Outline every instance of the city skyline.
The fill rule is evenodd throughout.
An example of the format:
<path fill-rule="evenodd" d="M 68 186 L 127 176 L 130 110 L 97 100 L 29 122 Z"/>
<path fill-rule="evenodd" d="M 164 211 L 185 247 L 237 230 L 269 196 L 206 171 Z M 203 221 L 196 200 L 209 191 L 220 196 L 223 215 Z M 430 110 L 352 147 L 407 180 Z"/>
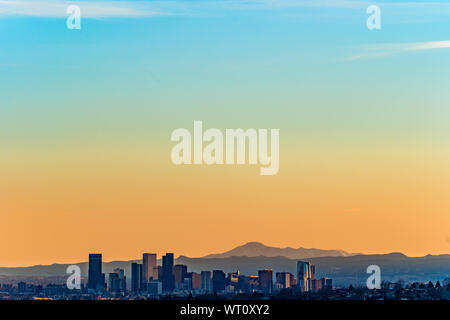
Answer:
<path fill-rule="evenodd" d="M 0 283 L 0 300 L 137 300 L 208 299 L 241 299 L 264 300 L 270 298 L 285 300 L 355 300 L 447 300 L 450 296 L 450 278 L 442 278 L 434 283 L 430 280 L 425 282 L 400 280 L 395 282 L 385 280 L 381 281 L 381 273 L 375 273 L 368 278 L 365 287 L 355 283 L 346 287 L 333 285 L 333 279 L 323 275 L 319 278 L 316 272 L 321 267 L 304 260 L 296 260 L 296 273 L 285 271 L 275 273 L 272 268 L 257 269 L 257 275 L 243 275 L 239 271 L 225 272 L 220 269 L 204 270 L 200 272 L 190 271 L 187 265 L 174 264 L 173 253 L 166 253 L 162 258 L 162 265 L 152 268 L 153 275 L 146 280 L 144 268 L 158 259 L 155 253 L 143 253 L 140 262 L 131 262 L 131 275 L 126 274 L 124 269 L 116 268 L 106 276 L 102 266 L 102 253 L 89 253 L 88 277 L 83 282 L 78 271 L 78 287 L 72 287 L 73 276 L 68 277 L 66 284 L 48 283 L 44 285 L 31 284 L 21 281 L 16 285 Z M 372 276 L 379 277 L 374 283 L 370 280 Z"/>
<path fill-rule="evenodd" d="M 334 257 L 320 255 L 315 258 L 296 258 L 291 255 L 301 253 L 302 249 L 268 247 L 256 242 L 251 242 L 220 254 L 225 258 L 218 258 L 220 255 L 208 255 L 199 263 L 196 258 L 187 258 L 181 254 L 176 260 L 174 253 L 167 252 L 161 256 L 151 251 L 143 252 L 138 260 L 104 262 L 102 252 L 88 253 L 88 263 L 54 266 L 60 270 L 53 274 L 41 266 L 29 274 L 21 272 L 9 275 L 0 272 L 0 300 L 107 300 L 222 299 L 250 299 L 263 300 L 268 298 L 306 300 L 367 300 L 413 300 L 417 299 L 446 300 L 450 297 L 450 276 L 448 266 L 450 255 L 439 257 L 427 256 L 416 261 L 398 253 L 386 255 L 355 255 L 343 252 Z M 253 257 L 233 256 L 234 253 L 243 252 L 248 249 L 254 250 Z M 290 258 L 278 255 L 279 252 L 290 253 Z M 262 250 L 267 250 L 269 257 L 259 255 Z M 393 263 L 397 259 L 400 265 Z"/>
<path fill-rule="evenodd" d="M 159 271 L 149 277 L 145 269 L 149 263 L 149 256 L 156 263 L 157 255 L 153 253 L 143 253 L 140 262 L 131 262 L 131 277 L 130 286 L 127 286 L 125 269 L 117 268 L 106 276 L 102 269 L 102 254 L 96 253 L 89 253 L 89 263 L 87 289 L 96 292 L 100 292 L 106 290 L 112 292 L 125 292 L 129 290 L 136 294 L 146 292 L 150 294 L 161 295 L 178 291 L 184 291 L 208 293 L 222 293 L 245 292 L 252 293 L 256 291 L 269 294 L 285 289 L 294 288 L 300 292 L 318 292 L 322 290 L 331 291 L 333 288 L 332 279 L 325 277 L 316 280 L 315 266 L 308 261 L 297 260 L 297 270 L 295 274 L 285 271 L 274 274 L 272 269 L 268 268 L 257 271 L 257 276 L 253 275 L 247 276 L 241 275 L 239 271 L 227 273 L 220 269 L 210 270 L 203 270 L 199 273 L 193 272 L 188 272 L 188 266 L 183 264 L 174 264 L 174 253 L 167 253 L 161 257 L 161 266 L 153 265 L 152 274 L 155 267 Z"/>
<path fill-rule="evenodd" d="M 135 294 L 144 293 L 159 295 L 180 291 L 187 291 L 201 293 L 224 293 L 243 292 L 252 293 L 257 290 L 268 295 L 284 289 L 295 288 L 300 292 L 317 292 L 323 290 L 331 291 L 333 288 L 331 279 L 327 278 L 316 279 L 315 266 L 308 262 L 297 260 L 297 271 L 295 275 L 286 271 L 274 273 L 272 269 L 267 268 L 257 271 L 257 276 L 252 275 L 248 276 L 241 275 L 239 270 L 227 274 L 222 270 L 217 269 L 211 270 L 203 270 L 199 273 L 193 272 L 188 272 L 188 265 L 174 264 L 174 253 L 167 253 L 162 257 L 160 266 L 156 266 L 157 255 L 153 253 L 143 253 L 141 261 L 131 263 L 131 278 L 128 286 L 127 281 L 127 274 L 124 269 L 117 268 L 107 274 L 103 272 L 102 253 L 89 253 L 89 262 L 87 283 L 83 284 L 80 278 L 78 282 L 80 287 L 74 289 L 80 290 L 85 285 L 88 291 L 101 293 L 106 290 L 110 292 L 120 292 L 124 293 L 128 291 Z M 149 262 L 152 266 L 152 276 L 148 275 Z"/>

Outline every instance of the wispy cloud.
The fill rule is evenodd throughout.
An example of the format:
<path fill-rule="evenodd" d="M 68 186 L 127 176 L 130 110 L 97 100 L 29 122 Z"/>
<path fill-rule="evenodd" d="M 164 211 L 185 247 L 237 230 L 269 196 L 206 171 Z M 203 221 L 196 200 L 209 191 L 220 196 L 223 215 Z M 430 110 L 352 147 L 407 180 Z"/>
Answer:
<path fill-rule="evenodd" d="M 399 43 L 381 44 L 369 45 L 361 47 L 362 53 L 347 58 L 346 60 L 355 60 L 367 58 L 373 58 L 392 55 L 406 52 L 417 51 L 432 50 L 439 49 L 450 48 L 450 40 L 443 41 L 416 42 L 412 43 Z"/>
<path fill-rule="evenodd" d="M 129 17 L 145 17 L 162 14 L 156 10 L 142 6 L 142 2 L 132 1 L 123 2 L 119 1 L 58 1 L 52 0 L 42 1 L 38 0 L 34 1 L 14 0 L 0 0 L 0 17 L 11 16 L 55 17 L 68 17 L 66 11 L 69 5 L 74 4 L 80 6 L 83 18 L 96 18 Z"/>
<path fill-rule="evenodd" d="M 102 0 L 81 0 L 77 1 L 55 0 L 0 0 L 0 17 L 11 16 L 56 17 L 67 17 L 66 10 L 70 4 L 75 4 L 81 7 L 83 17 L 88 18 L 121 17 L 147 17 L 157 15 L 198 15 L 202 16 L 219 12 L 239 10 L 276 10 L 280 9 L 290 10 L 308 8 L 346 9 L 351 10 L 364 10 L 373 2 L 364 0 L 161 0 L 136 0 L 124 1 Z M 450 12 L 450 4 L 447 0 L 443 1 L 389 1 L 385 1 L 376 3 L 383 8 L 390 10 L 391 14 L 398 16 L 421 14 L 441 13 L 446 14 Z"/>
<path fill-rule="evenodd" d="M 362 7 L 366 1 L 352 0 L 188 0 L 176 0 L 154 1 L 143 0 L 137 1 L 117 1 L 87 0 L 75 1 L 53 0 L 0 0 L 0 16 L 25 16 L 48 17 L 67 17 L 66 10 L 70 4 L 75 4 L 80 6 L 84 17 L 142 17 L 160 14 L 164 11 L 168 14 L 195 14 L 203 15 L 210 10 L 266 10 L 287 8 L 318 7 L 341 8 L 349 8 Z"/>
<path fill-rule="evenodd" d="M 223 1 L 215 1 L 216 4 L 220 4 L 224 6 L 232 8 L 249 9 L 263 9 L 292 8 L 318 7 L 333 8 L 363 8 L 368 6 L 369 2 L 361 0 L 225 0 Z"/>

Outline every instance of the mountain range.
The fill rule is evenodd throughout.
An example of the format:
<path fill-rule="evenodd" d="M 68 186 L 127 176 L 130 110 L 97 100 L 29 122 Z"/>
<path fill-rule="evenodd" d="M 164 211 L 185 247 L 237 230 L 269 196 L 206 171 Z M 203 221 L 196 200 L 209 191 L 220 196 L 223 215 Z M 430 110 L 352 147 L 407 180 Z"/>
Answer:
<path fill-rule="evenodd" d="M 288 247 L 282 248 L 267 246 L 259 242 L 249 242 L 231 250 L 218 254 L 211 254 L 204 257 L 205 258 L 225 258 L 235 256 L 240 256 L 255 257 L 259 256 L 272 257 L 282 256 L 291 259 L 304 259 L 318 257 L 328 257 L 349 256 L 356 255 L 342 250 L 327 250 L 311 248 L 302 248 L 304 247 L 294 248 Z"/>

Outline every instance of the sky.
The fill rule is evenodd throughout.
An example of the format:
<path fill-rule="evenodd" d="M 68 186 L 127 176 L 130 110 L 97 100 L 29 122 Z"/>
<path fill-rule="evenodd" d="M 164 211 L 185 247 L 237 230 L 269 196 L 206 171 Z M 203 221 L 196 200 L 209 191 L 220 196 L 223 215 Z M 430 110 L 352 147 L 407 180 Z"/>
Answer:
<path fill-rule="evenodd" d="M 113 1 L 0 1 L 0 267 L 86 261 L 89 252 L 102 252 L 105 261 L 138 258 L 143 252 L 172 253 L 194 257 L 222 252 L 249 241 L 259 241 L 271 246 L 310 247 L 368 253 L 402 252 L 411 256 L 450 253 L 450 60 L 450 3 L 446 1 L 391 1 L 373 2 L 345 0 Z M 175 166 L 170 159 L 172 131 L 178 128 L 193 130 L 193 120 L 202 120 L 204 128 L 280 128 L 280 170 L 275 176 L 260 176 L 258 165 Z M 68 30 L 66 7 L 72 3 L 81 7 L 81 30 Z M 366 8 L 373 3 L 381 8 L 381 30 L 368 30 Z"/>

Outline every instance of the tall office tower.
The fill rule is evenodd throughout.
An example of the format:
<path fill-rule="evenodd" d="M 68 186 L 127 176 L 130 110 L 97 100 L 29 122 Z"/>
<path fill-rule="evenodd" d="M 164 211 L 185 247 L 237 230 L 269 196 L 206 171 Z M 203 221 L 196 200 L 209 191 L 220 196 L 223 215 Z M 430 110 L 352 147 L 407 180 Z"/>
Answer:
<path fill-rule="evenodd" d="M 272 269 L 266 269 L 264 270 L 260 270 L 258 271 L 259 281 L 259 289 L 266 293 L 270 293 L 272 292 L 273 284 L 273 274 Z"/>
<path fill-rule="evenodd" d="M 315 279 L 315 265 L 310 265 L 310 278 L 311 280 Z"/>
<path fill-rule="evenodd" d="M 118 268 L 116 268 L 112 271 L 118 275 L 119 287 L 119 291 L 125 292 L 126 290 L 126 278 L 124 269 Z"/>
<path fill-rule="evenodd" d="M 292 282 L 293 276 L 291 273 L 287 272 L 277 272 L 276 275 L 276 285 L 277 289 L 283 289 L 290 288 L 293 284 Z"/>
<path fill-rule="evenodd" d="M 191 280 L 191 286 L 193 290 L 197 289 L 201 289 L 201 274 L 193 272 L 190 274 Z"/>
<path fill-rule="evenodd" d="M 143 280 L 146 284 L 150 280 L 154 279 L 153 269 L 157 266 L 157 255 L 152 253 L 143 253 Z"/>
<path fill-rule="evenodd" d="M 161 281 L 162 279 L 162 268 L 161 266 L 157 266 L 153 268 L 153 280 L 157 281 L 155 280 Z"/>
<path fill-rule="evenodd" d="M 173 253 L 165 253 L 167 254 L 163 256 L 162 267 L 162 288 L 163 292 L 172 292 L 174 289 L 174 278 L 173 271 L 174 257 Z"/>
<path fill-rule="evenodd" d="M 135 292 L 139 292 L 142 288 L 142 264 L 134 263 L 132 263 L 131 268 L 131 291 L 137 293 Z"/>
<path fill-rule="evenodd" d="M 120 291 L 120 285 L 119 276 L 118 274 L 113 272 L 114 273 L 109 273 L 108 282 L 108 291 L 112 292 L 116 292 Z"/>
<path fill-rule="evenodd" d="M 187 277 L 187 266 L 185 265 L 175 265 L 173 268 L 174 279 L 175 281 L 175 285 L 183 283 L 185 278 Z"/>
<path fill-rule="evenodd" d="M 211 292 L 213 288 L 212 289 L 212 284 L 211 271 L 201 271 L 201 289 L 208 292 Z"/>
<path fill-rule="evenodd" d="M 302 291 L 307 292 L 309 291 L 310 274 L 311 274 L 310 270 L 310 266 L 309 262 L 298 261 L 297 264 L 298 286 Z"/>
<path fill-rule="evenodd" d="M 104 289 L 106 287 L 105 276 L 102 272 L 102 254 L 89 254 L 89 259 L 88 282 L 88 287 L 89 289 L 98 290 Z"/>
<path fill-rule="evenodd" d="M 295 276 L 291 273 L 289 273 L 289 279 L 290 287 L 292 287 L 297 285 L 297 281 Z"/>
<path fill-rule="evenodd" d="M 213 292 L 221 292 L 225 290 L 226 282 L 226 277 L 225 273 L 221 270 L 213 270 L 212 278 L 212 282 Z"/>

